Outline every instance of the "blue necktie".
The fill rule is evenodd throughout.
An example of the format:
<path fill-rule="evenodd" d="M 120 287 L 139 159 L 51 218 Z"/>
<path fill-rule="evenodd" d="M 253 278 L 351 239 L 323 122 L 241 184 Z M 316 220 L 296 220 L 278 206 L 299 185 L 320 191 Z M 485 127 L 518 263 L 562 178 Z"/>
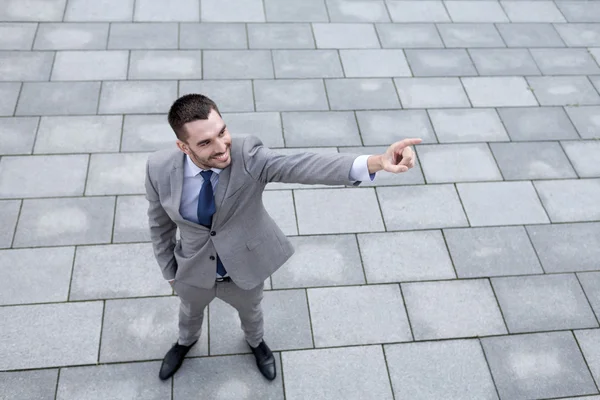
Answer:
<path fill-rule="evenodd" d="M 206 171 L 202 171 L 201 174 L 204 180 L 200 191 L 197 209 L 197 213 L 199 224 L 203 225 L 210 228 L 212 224 L 212 218 L 216 210 L 216 206 L 212 187 L 211 178 L 214 171 L 208 170 Z M 222 276 L 226 275 L 226 271 L 218 255 L 217 256 L 217 273 Z"/>

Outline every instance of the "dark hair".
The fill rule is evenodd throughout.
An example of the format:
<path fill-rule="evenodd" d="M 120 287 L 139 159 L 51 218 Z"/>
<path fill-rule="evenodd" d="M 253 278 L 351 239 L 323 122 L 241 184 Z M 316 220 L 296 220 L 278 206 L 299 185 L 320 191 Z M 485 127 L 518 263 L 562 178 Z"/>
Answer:
<path fill-rule="evenodd" d="M 187 139 L 186 135 L 183 130 L 183 126 L 187 123 L 198 120 L 206 120 L 213 109 L 220 115 L 217 105 L 209 98 L 200 94 L 187 94 L 177 99 L 172 105 L 168 114 L 168 121 L 175 133 L 178 139 L 184 141 Z"/>

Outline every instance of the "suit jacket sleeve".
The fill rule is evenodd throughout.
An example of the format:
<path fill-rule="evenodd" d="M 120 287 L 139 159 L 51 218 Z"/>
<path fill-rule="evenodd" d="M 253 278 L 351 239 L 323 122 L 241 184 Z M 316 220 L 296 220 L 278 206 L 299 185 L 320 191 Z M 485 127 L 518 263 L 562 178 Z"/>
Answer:
<path fill-rule="evenodd" d="M 146 192 L 146 197 L 149 203 L 148 213 L 150 233 L 153 246 L 154 254 L 163 274 L 164 278 L 168 280 L 174 279 L 177 268 L 177 264 L 174 255 L 174 249 L 176 241 L 176 232 L 177 226 L 170 218 L 162 206 L 156 189 L 152 181 L 150 174 L 150 166 L 148 162 L 146 170 L 146 178 L 145 182 Z"/>
<path fill-rule="evenodd" d="M 274 182 L 309 184 L 342 185 L 351 185 L 350 172 L 357 155 L 336 153 L 328 154 L 302 153 L 290 155 L 284 155 L 265 147 L 259 139 L 253 136 L 247 136 L 244 141 L 243 150 L 244 162 L 246 170 L 255 180 L 267 183 Z M 355 186 L 361 182 L 354 182 Z"/>

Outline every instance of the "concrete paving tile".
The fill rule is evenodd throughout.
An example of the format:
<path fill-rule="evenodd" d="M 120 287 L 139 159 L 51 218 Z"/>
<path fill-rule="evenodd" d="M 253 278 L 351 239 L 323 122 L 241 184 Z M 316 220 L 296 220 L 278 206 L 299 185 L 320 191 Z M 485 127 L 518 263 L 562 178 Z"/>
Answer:
<path fill-rule="evenodd" d="M 270 147 L 282 147 L 284 144 L 282 130 L 282 121 L 279 113 L 275 112 L 255 112 L 253 113 L 223 113 L 222 116 L 227 125 L 228 129 L 234 136 L 238 134 L 251 134 L 259 137 L 265 146 Z"/>
<path fill-rule="evenodd" d="M 314 35 L 316 40 L 317 48 L 332 49 L 339 49 L 346 48 L 350 49 L 371 48 L 379 48 L 380 46 L 374 26 L 370 24 L 348 23 L 338 23 L 334 24 L 314 23 L 313 28 Z"/>
<path fill-rule="evenodd" d="M 514 225 L 544 223 L 549 223 L 548 218 L 544 209 L 533 186 L 530 182 L 486 182 L 482 183 L 457 183 L 457 188 L 471 225 L 472 226 Z"/>
<path fill-rule="evenodd" d="M 380 0 L 326 0 L 326 2 L 331 22 L 389 22 L 390 20 L 384 1 Z"/>
<path fill-rule="evenodd" d="M 600 138 L 600 106 L 594 106 L 590 107 L 564 107 L 571 120 L 582 138 L 587 139 Z"/>
<path fill-rule="evenodd" d="M 202 53 L 198 50 L 138 50 L 131 52 L 128 75 L 128 79 L 202 79 Z"/>
<path fill-rule="evenodd" d="M 19 100 L 16 112 L 17 115 L 78 115 L 95 114 L 98 102 L 98 98 L 100 90 L 100 82 L 32 82 L 30 83 L 24 83 Z"/>
<path fill-rule="evenodd" d="M 425 76 L 439 77 L 448 76 L 461 76 L 478 75 L 466 50 L 462 49 L 444 49 L 442 50 L 406 50 L 406 56 L 410 64 L 410 68 L 414 76 Z"/>
<path fill-rule="evenodd" d="M 508 19 L 503 9 L 498 1 L 490 1 L 484 0 L 475 2 L 471 1 L 454 0 L 448 1 L 444 3 L 453 22 L 457 23 L 466 22 L 508 22 Z"/>
<path fill-rule="evenodd" d="M 566 22 L 565 18 L 554 2 L 550 1 L 501 1 L 502 8 L 503 8 L 511 22 L 518 23 L 524 23 L 528 22 L 532 23 L 553 22 Z"/>
<path fill-rule="evenodd" d="M 294 256 L 272 275 L 273 289 L 281 289 L 305 287 L 332 286 L 343 285 L 364 284 L 365 280 L 355 235 L 327 235 L 325 236 L 302 236 L 289 238 L 296 250 Z"/>
<path fill-rule="evenodd" d="M 445 229 L 444 234 L 455 268 L 459 278 L 470 278 L 509 275 L 538 274 L 544 273 L 535 252 L 523 227 L 494 227 L 490 228 Z"/>
<path fill-rule="evenodd" d="M 357 232 L 383 231 L 384 227 L 374 190 L 369 188 L 361 189 L 351 188 L 353 189 L 335 189 L 301 190 L 294 193 L 299 230 L 299 234 L 333 234 Z M 353 214 L 353 218 L 346 217 Z"/>
<path fill-rule="evenodd" d="M 509 108 L 499 108 L 498 112 L 507 131 L 512 141 L 531 141 L 548 140 L 571 139 L 578 139 L 579 137 L 572 123 L 562 107 Z"/>
<path fill-rule="evenodd" d="M 3 320 L 12 322 L 3 326 L 3 333 L 0 337 L 0 370 L 43 368 L 70 365 L 92 364 L 97 362 L 103 307 L 103 302 L 62 303 L 39 305 L 32 305 L 9 307 L 0 307 L 0 316 Z"/>
<path fill-rule="evenodd" d="M 217 400 L 235 399 L 244 400 L 252 400 L 258 398 L 266 400 L 278 400 L 283 398 L 283 393 L 280 356 L 275 352 L 277 377 L 273 383 L 265 380 L 256 367 L 255 358 L 251 355 L 242 355 L 191 359 L 184 362 L 179 373 L 174 378 L 174 399 L 206 398 Z"/>
<path fill-rule="evenodd" d="M 401 293 L 398 285 L 379 285 L 375 286 L 362 286 L 331 288 L 307 289 L 314 338 L 316 347 L 338 346 L 398 342 L 412 340 L 409 324 L 404 307 Z"/>
<path fill-rule="evenodd" d="M 176 49 L 178 46 L 178 24 L 174 23 L 139 23 L 112 23 L 108 42 L 108 49 Z M 184 25 L 182 23 L 182 32 L 181 39 L 183 48 L 183 44 L 186 40 Z"/>
<path fill-rule="evenodd" d="M 581 180 L 577 179 L 575 180 L 545 181 L 538 181 L 534 183 L 543 204 L 549 215 L 552 222 L 572 222 L 600 220 L 600 205 L 597 200 L 600 195 L 600 179 L 587 179 Z"/>
<path fill-rule="evenodd" d="M 156 380 L 155 375 L 160 368 L 160 362 L 107 365 L 65 368 L 61 370 L 60 380 L 56 390 L 57 400 L 74 400 L 84 398 L 88 400 L 101 400 L 110 398 L 116 400 L 162 400 L 171 398 L 171 382 Z"/>
<path fill-rule="evenodd" d="M 252 49 L 314 49 L 315 45 L 310 24 L 306 23 L 302 24 L 283 23 L 279 24 L 271 23 L 266 24 L 248 24 L 248 33 L 249 47 Z"/>
<path fill-rule="evenodd" d="M 168 123 L 166 115 L 125 115 L 123 127 L 122 144 L 122 151 L 126 152 L 133 151 L 156 151 L 170 147 L 174 148 L 176 137 Z"/>
<path fill-rule="evenodd" d="M 358 235 L 360 249 L 368 283 L 389 283 L 406 281 L 452 279 L 456 277 L 443 237 L 439 231 L 421 231 L 419 232 L 403 232 L 364 234 Z M 412 250 L 406 253 L 407 248 Z"/>
<path fill-rule="evenodd" d="M 140 194 L 145 193 L 144 184 L 146 163 L 149 155 L 148 153 L 120 153 L 116 154 L 95 154 L 91 156 L 86 189 L 86 195 L 91 196 L 96 195 L 119 194 Z"/>
<path fill-rule="evenodd" d="M 14 400 L 28 400 L 32 399 L 41 400 L 54 400 L 56 389 L 58 373 L 58 369 L 48 369 L 46 370 L 18 371 L 19 372 L 4 372 L 0 373 L 0 395 L 4 398 Z"/>
<path fill-rule="evenodd" d="M 576 178 L 576 175 L 559 143 L 555 142 L 531 142 L 527 143 L 491 143 L 490 146 L 505 180 L 555 179 L 564 178 Z"/>
<path fill-rule="evenodd" d="M 119 151 L 121 136 L 122 116 L 51 116 L 41 118 L 34 149 L 34 153 L 46 154 L 51 153 L 89 153 Z"/>
<path fill-rule="evenodd" d="M 480 75 L 539 75 L 541 74 L 534 60 L 526 49 L 472 49 L 469 52 Z"/>
<path fill-rule="evenodd" d="M 325 87 L 322 80 L 315 79 L 311 80 L 258 80 L 254 82 L 256 111 L 311 111 L 328 110 L 329 108 L 325 91 Z"/>
<path fill-rule="evenodd" d="M 574 274 L 566 274 L 562 275 L 555 275 L 493 278 L 491 281 L 510 332 L 514 333 L 589 328 L 598 327 L 598 322 Z"/>
<path fill-rule="evenodd" d="M 285 389 L 286 399 L 293 400 L 309 399 L 322 400 L 361 400 L 367 398 L 374 398 L 382 400 L 389 400 L 393 398 L 392 391 L 386 371 L 385 357 L 380 346 L 362 346 L 358 347 L 287 352 L 282 354 L 282 361 L 285 366 Z"/>
<path fill-rule="evenodd" d="M 328 12 L 325 4 L 325 0 L 305 0 L 301 2 L 290 2 L 286 0 L 264 0 L 265 9 L 267 21 L 272 22 L 329 22 Z"/>
<path fill-rule="evenodd" d="M 325 85 L 327 89 L 328 97 L 332 110 L 377 109 L 391 109 L 400 108 L 400 104 L 397 93 L 391 79 L 377 79 L 373 78 L 369 79 L 352 78 L 350 79 L 329 79 L 325 80 Z"/>
<path fill-rule="evenodd" d="M 51 52 L 12 51 L 0 51 L 0 81 L 45 81 L 49 79 L 55 53 Z"/>
<path fill-rule="evenodd" d="M 39 50 L 101 50 L 106 48 L 106 43 L 109 32 L 109 23 L 40 23 L 38 29 L 34 44 L 34 49 Z"/>
<path fill-rule="evenodd" d="M 181 81 L 179 88 L 179 96 L 190 93 L 200 93 L 212 99 L 217 105 L 220 112 L 250 112 L 254 111 L 254 100 L 251 80 L 228 80 L 224 81 L 220 80 L 199 80 L 195 81 Z"/>
<path fill-rule="evenodd" d="M 0 116 L 12 116 L 14 112 L 20 92 L 21 88 L 21 83 L 12 82 L 6 83 L 0 82 Z"/>
<path fill-rule="evenodd" d="M 121 82 L 115 81 L 113 82 L 103 82 L 102 92 L 99 105 L 99 113 L 104 114 L 123 114 L 146 113 L 167 113 L 173 101 L 177 96 L 177 81 L 133 81 Z"/>
<path fill-rule="evenodd" d="M 558 33 L 550 23 L 521 23 L 515 24 L 511 23 L 509 24 L 497 24 L 496 26 L 505 43 L 509 47 L 564 47 L 565 45 Z M 524 2 L 518 1 L 519 4 Z"/>
<path fill-rule="evenodd" d="M 397 344 L 384 346 L 386 358 L 395 395 L 398 398 L 424 399 L 445 398 L 463 399 L 466 393 L 471 397 L 479 399 L 498 399 L 492 378 L 489 371 L 482 348 L 477 340 L 453 340 L 451 341 Z"/>
<path fill-rule="evenodd" d="M 151 241 L 148 224 L 147 213 L 148 203 L 144 195 L 140 196 L 119 196 L 117 199 L 113 237 L 113 243 L 126 242 L 147 242 Z"/>
<path fill-rule="evenodd" d="M 88 155 L 58 155 L 56 156 L 15 156 L 3 157 L 0 161 L 0 198 L 22 198 L 83 195 L 89 158 Z M 31 171 L 37 171 L 33 175 Z"/>
<path fill-rule="evenodd" d="M 133 20 L 137 22 L 200 22 L 200 2 L 197 0 L 171 0 L 167 2 L 152 0 L 135 0 L 134 16 Z"/>
<path fill-rule="evenodd" d="M 600 337 L 600 330 L 598 329 L 589 330 L 582 330 L 574 331 L 574 333 L 593 376 L 597 384 L 600 381 L 600 351 L 599 353 L 597 344 Z"/>
<path fill-rule="evenodd" d="M 294 203 L 293 196 L 291 191 L 269 191 L 263 194 L 263 203 L 265 208 L 283 232 L 287 235 L 297 235 L 298 231 L 296 219 L 296 213 L 294 207 Z"/>
<path fill-rule="evenodd" d="M 494 109 L 451 109 L 445 110 L 429 110 L 430 117 L 440 143 L 479 142 L 486 142 L 507 141 L 509 140 L 504 127 L 497 113 Z"/>
<path fill-rule="evenodd" d="M 500 310 L 494 296 L 491 286 L 486 279 L 475 280 L 405 283 L 401 284 L 402 289 L 415 340 L 443 339 L 465 337 L 495 335 L 507 333 Z"/>
<path fill-rule="evenodd" d="M 222 23 L 199 24 L 195 23 L 180 23 L 180 49 L 246 49 L 248 45 L 245 25 L 240 23 L 230 23 L 232 24 Z"/>
<path fill-rule="evenodd" d="M 0 202 L 0 223 L 4 227 L 0 232 L 0 248 L 9 248 L 11 245 L 21 206 L 21 200 L 4 200 Z"/>
<path fill-rule="evenodd" d="M 390 110 L 388 111 L 357 111 L 356 114 L 361 133 L 362 140 L 365 145 L 388 145 L 395 142 L 400 138 L 399 132 L 407 132 L 403 135 L 409 135 L 423 139 L 423 143 L 436 143 L 437 140 L 426 111 L 422 110 Z"/>
<path fill-rule="evenodd" d="M 133 12 L 134 0 L 127 0 L 123 1 L 117 0 L 102 0 L 98 1 L 90 0 L 69 0 L 65 14 L 65 21 L 84 21 L 88 22 L 105 21 L 131 21 L 133 17 Z"/>
<path fill-rule="evenodd" d="M 545 271 L 549 273 L 600 270 L 600 249 L 596 244 L 600 238 L 600 223 L 580 223 L 578 224 L 560 224 L 531 226 L 527 227 L 532 242 L 539 256 Z"/>
<path fill-rule="evenodd" d="M 262 0 L 201 0 L 201 22 L 265 22 L 265 13 Z"/>
<path fill-rule="evenodd" d="M 572 75 L 595 74 L 600 73 L 600 69 L 594 60 L 586 49 L 531 49 L 531 54 L 544 75 Z"/>
<path fill-rule="evenodd" d="M 457 23 L 449 24 L 447 23 L 437 24 L 438 29 L 446 47 L 453 48 L 457 47 L 462 48 L 471 47 L 469 48 L 506 47 L 497 30 L 493 24 L 469 23 Z"/>
<path fill-rule="evenodd" d="M 575 47 L 588 46 L 590 47 L 597 46 L 600 40 L 600 25 L 591 23 L 580 23 L 576 24 L 555 24 L 553 25 L 568 47 Z"/>
<path fill-rule="evenodd" d="M 598 393 L 584 360 L 571 332 L 555 332 L 553 333 L 544 333 L 495 337 L 481 339 L 482 344 L 497 388 L 501 398 L 512 399 L 541 398 L 584 395 Z"/>
<path fill-rule="evenodd" d="M 387 4 L 393 22 L 400 23 L 431 22 L 450 22 L 450 17 L 449 17 L 442 1 L 429 0 L 413 1 L 388 1 Z"/>
<path fill-rule="evenodd" d="M 0 305 L 67 301 L 74 253 L 74 247 L 60 247 L 55 248 L 5 250 L 0 252 L 0 270 L 5 278 L 0 284 Z"/>
<path fill-rule="evenodd" d="M 82 246 L 77 248 L 70 290 L 69 300 L 85 300 L 127 297 L 170 295 L 172 291 L 170 286 L 162 279 L 154 257 L 152 246 L 148 243 L 140 244 L 127 244 L 92 246 Z"/>
<path fill-rule="evenodd" d="M 592 2 L 584 1 L 557 1 L 556 4 L 568 22 L 600 22 L 600 5 Z"/>
<path fill-rule="evenodd" d="M 127 78 L 127 68 L 129 61 L 129 51 L 60 51 L 57 52 L 52 73 L 51 80 L 56 81 L 75 81 L 98 80 L 123 80 Z"/>
<path fill-rule="evenodd" d="M 288 147 L 331 146 L 345 146 L 360 145 L 361 141 L 355 116 L 353 112 L 287 112 L 282 114 L 285 142 Z"/>
<path fill-rule="evenodd" d="M 409 66 L 402 50 L 386 49 L 368 49 L 364 50 L 340 50 L 340 55 L 346 77 L 383 77 L 406 76 L 412 76 Z"/>
<path fill-rule="evenodd" d="M 18 117 L 14 118 L 0 118 L 0 155 L 8 155 L 31 154 L 38 127 L 39 118 L 35 117 Z"/>
<path fill-rule="evenodd" d="M 462 78 L 465 89 L 474 107 L 496 107 L 537 106 L 538 103 L 523 77 L 474 77 L 470 78 Z"/>
<path fill-rule="evenodd" d="M 600 272 L 585 272 L 583 273 L 578 273 L 577 275 L 583 289 L 590 304 L 594 310 L 597 317 L 600 316 Z"/>
<path fill-rule="evenodd" d="M 381 24 L 376 24 L 376 29 L 383 48 L 443 48 L 444 45 L 434 24 L 421 24 L 417 23 L 405 24 Z M 427 0 L 418 2 L 406 1 L 400 3 L 427 3 Z M 388 2 L 389 5 L 396 3 Z"/>
<path fill-rule="evenodd" d="M 600 177 L 600 165 L 595 161 L 600 159 L 600 142 L 596 141 L 563 141 L 561 144 L 570 161 L 580 177 Z"/>
<path fill-rule="evenodd" d="M 104 243 L 110 242 L 115 201 L 114 197 L 89 197 L 85 198 L 65 198 L 24 200 L 20 217 L 14 241 L 14 247 L 47 246 Z"/>
<path fill-rule="evenodd" d="M 37 23 L 0 23 L 0 50 L 30 50 L 32 47 L 34 38 L 37 28 Z"/>
<path fill-rule="evenodd" d="M 204 79 L 266 79 L 274 77 L 271 55 L 268 50 L 207 50 L 203 52 Z"/>
<path fill-rule="evenodd" d="M 437 108 L 460 107 L 470 107 L 470 104 L 459 79 L 450 77 L 448 78 L 395 78 L 394 81 L 404 108 Z"/>
<path fill-rule="evenodd" d="M 430 229 L 452 227 L 469 226 L 455 188 L 451 185 L 444 184 L 440 185 L 397 187 L 382 187 L 376 188 L 384 219 L 387 229 L 396 230 Z"/>
<path fill-rule="evenodd" d="M 67 0 L 7 0 L 3 2 L 3 6 L 0 10 L 0 20 L 5 21 L 62 21 L 63 15 Z"/>
<path fill-rule="evenodd" d="M 483 143 L 477 143 L 473 144 L 445 144 L 423 145 L 419 146 L 417 151 L 425 177 L 428 183 L 442 183 L 476 181 L 485 181 L 502 180 L 502 176 L 497 166 L 493 156 L 487 144 Z"/>
<path fill-rule="evenodd" d="M 138 361 L 152 359 L 162 359 L 166 353 L 177 340 L 179 299 L 175 296 L 163 297 L 117 300 L 110 300 L 106 301 L 102 334 L 102 347 L 100 351 L 100 362 Z M 208 354 L 207 335 L 204 330 L 200 339 L 188 356 Z M 205 318 L 204 326 L 208 325 Z M 157 277 L 157 281 L 163 279 Z"/>
<path fill-rule="evenodd" d="M 588 76 L 589 80 L 591 81 L 593 85 L 600 94 L 600 75 L 595 75 L 597 76 Z"/>
<path fill-rule="evenodd" d="M 338 52 L 334 50 L 275 50 L 273 53 L 273 59 L 276 78 L 335 78 L 344 76 Z"/>

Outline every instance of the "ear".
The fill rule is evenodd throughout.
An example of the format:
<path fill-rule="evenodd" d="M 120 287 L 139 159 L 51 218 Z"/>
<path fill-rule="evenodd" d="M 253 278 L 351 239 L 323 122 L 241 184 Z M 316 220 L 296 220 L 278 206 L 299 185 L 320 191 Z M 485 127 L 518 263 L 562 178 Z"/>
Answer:
<path fill-rule="evenodd" d="M 186 154 L 189 154 L 189 149 L 188 145 L 184 142 L 180 140 L 177 140 L 176 142 L 177 146 L 180 150 L 181 151 Z"/>

